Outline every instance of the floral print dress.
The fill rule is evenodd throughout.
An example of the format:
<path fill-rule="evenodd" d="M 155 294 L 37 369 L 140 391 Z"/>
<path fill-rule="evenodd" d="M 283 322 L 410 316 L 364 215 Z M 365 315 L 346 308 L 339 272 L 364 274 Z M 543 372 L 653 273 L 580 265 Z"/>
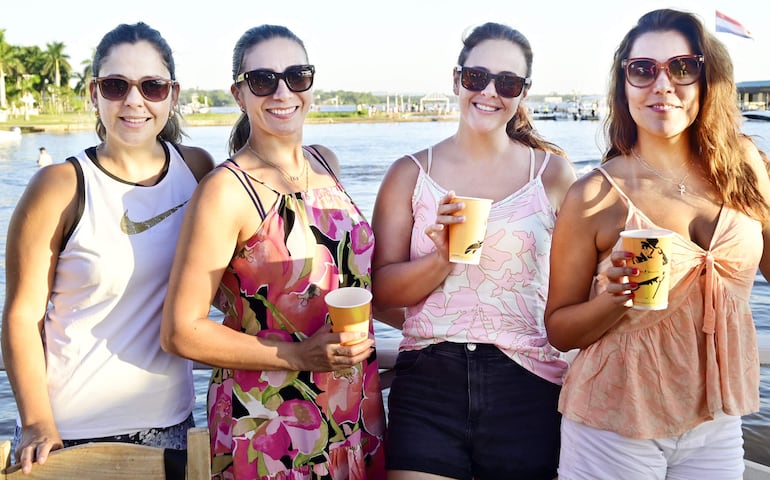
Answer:
<path fill-rule="evenodd" d="M 342 372 L 254 371 L 213 368 L 208 394 L 208 420 L 211 437 L 213 479 L 385 479 L 383 443 L 385 419 L 376 358 L 373 354 L 368 360 Z M 328 292 L 343 286 L 370 287 L 370 270 L 374 239 L 372 229 L 337 180 L 336 186 L 314 189 L 306 193 L 276 194 L 278 198 L 269 210 L 264 209 L 249 179 L 270 187 L 245 173 L 231 160 L 220 165 L 234 172 L 249 193 L 262 220 L 261 226 L 232 259 L 223 276 L 218 293 L 218 307 L 225 313 L 224 324 L 236 330 L 260 337 L 293 342 L 302 342 L 329 322 L 323 296 Z M 333 176 L 331 169 L 317 152 L 309 150 Z"/>

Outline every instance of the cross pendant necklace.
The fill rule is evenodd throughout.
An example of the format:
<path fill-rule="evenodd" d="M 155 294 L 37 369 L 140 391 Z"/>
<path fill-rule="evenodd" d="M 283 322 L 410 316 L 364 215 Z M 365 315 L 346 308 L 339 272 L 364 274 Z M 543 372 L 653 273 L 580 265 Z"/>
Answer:
<path fill-rule="evenodd" d="M 636 150 L 632 150 L 634 158 L 638 160 L 643 167 L 644 168 L 658 177 L 670 183 L 675 184 L 681 197 L 688 191 L 685 182 L 689 176 L 690 172 L 688 170 L 682 179 L 677 182 L 666 177 L 661 174 L 644 160 Z M 689 166 L 689 160 L 685 165 L 685 167 Z"/>

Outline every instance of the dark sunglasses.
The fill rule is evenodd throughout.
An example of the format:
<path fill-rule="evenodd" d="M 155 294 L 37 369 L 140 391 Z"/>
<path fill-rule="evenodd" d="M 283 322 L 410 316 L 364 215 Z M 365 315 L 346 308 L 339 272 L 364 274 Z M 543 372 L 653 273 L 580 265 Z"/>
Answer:
<path fill-rule="evenodd" d="M 472 91 L 481 91 L 485 89 L 491 80 L 495 81 L 494 85 L 497 93 L 502 97 L 509 98 L 514 98 L 520 96 L 525 86 L 531 85 L 531 79 L 522 77 L 512 74 L 493 74 L 487 71 L 476 68 L 461 66 L 457 66 L 456 70 L 460 75 L 461 85 L 466 89 Z"/>
<path fill-rule="evenodd" d="M 274 94 L 278 87 L 279 80 L 283 79 L 291 92 L 303 92 L 309 90 L 313 84 L 315 69 L 314 65 L 298 65 L 289 67 L 283 72 L 275 72 L 271 70 L 263 69 L 257 69 L 239 74 L 234 81 L 237 85 L 245 80 L 251 92 L 256 96 L 268 96 Z"/>
<path fill-rule="evenodd" d="M 672 57 L 662 63 L 650 58 L 630 58 L 622 61 L 621 66 L 625 69 L 626 79 L 630 85 L 640 88 L 647 87 L 654 83 L 660 71 L 665 70 L 672 83 L 682 86 L 692 84 L 700 79 L 704 59 L 702 55 L 692 54 Z"/>
<path fill-rule="evenodd" d="M 121 76 L 107 76 L 105 77 L 98 77 L 93 80 L 98 86 L 102 96 L 107 100 L 118 101 L 125 99 L 129 92 L 131 87 L 136 86 L 141 94 L 143 98 L 151 102 L 159 102 L 167 99 L 170 92 L 173 86 L 177 85 L 176 81 L 154 77 L 143 77 L 137 81 L 131 80 Z"/>

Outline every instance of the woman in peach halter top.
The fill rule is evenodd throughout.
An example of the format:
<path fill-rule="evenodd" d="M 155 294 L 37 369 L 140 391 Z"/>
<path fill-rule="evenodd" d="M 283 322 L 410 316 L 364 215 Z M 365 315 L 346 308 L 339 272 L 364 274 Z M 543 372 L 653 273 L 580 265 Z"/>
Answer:
<path fill-rule="evenodd" d="M 558 406 L 563 415 L 559 479 L 662 479 L 667 478 L 740 479 L 743 471 L 741 416 L 758 410 L 759 361 L 749 298 L 757 268 L 767 277 L 770 272 L 770 231 L 768 227 L 770 184 L 762 156 L 751 140 L 741 134 L 732 67 L 727 50 L 691 13 L 660 9 L 644 15 L 622 41 L 615 54 L 610 85 L 607 148 L 601 166 L 575 183 L 566 196 L 554 233 L 549 297 L 545 317 L 549 341 L 560 350 L 580 349 L 566 377 Z M 619 232 L 638 228 L 661 228 L 673 231 L 669 302 L 666 310 L 640 310 L 629 308 L 640 280 L 627 252 L 620 249 Z"/>

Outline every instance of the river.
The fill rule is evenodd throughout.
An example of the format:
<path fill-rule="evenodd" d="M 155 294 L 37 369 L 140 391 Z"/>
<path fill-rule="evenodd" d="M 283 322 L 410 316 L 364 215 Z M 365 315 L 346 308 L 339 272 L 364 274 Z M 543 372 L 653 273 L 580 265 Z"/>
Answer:
<path fill-rule="evenodd" d="M 405 153 L 413 153 L 450 135 L 457 129 L 454 122 L 409 122 L 403 123 L 362 123 L 312 124 L 305 127 L 305 143 L 320 143 L 334 150 L 340 159 L 342 180 L 350 194 L 366 215 L 370 217 L 379 183 L 390 164 Z M 44 145 L 57 163 L 87 146 L 98 144 L 97 136 L 91 131 L 70 133 L 44 133 L 24 134 L 19 142 L 0 143 L 0 273 L 0 305 L 5 296 L 5 242 L 9 219 L 17 201 L 29 179 L 37 171 L 36 160 L 39 148 Z M 537 121 L 536 126 L 546 138 L 555 142 L 566 150 L 579 175 L 585 173 L 598 163 L 603 143 L 598 122 L 582 121 Z M 766 366 L 762 368 L 761 399 L 761 412 L 743 418 L 746 458 L 770 465 L 770 367 Z M 219 160 L 226 158 L 230 128 L 218 126 L 204 127 L 187 127 L 189 137 L 184 143 L 205 147 Z M 751 301 L 757 329 L 766 336 L 770 334 L 770 286 L 761 276 L 757 276 Z M 16 414 L 15 403 L 5 373 L 0 371 L 0 438 L 12 437 Z M 208 378 L 206 371 L 195 371 L 197 402 L 195 417 L 198 425 L 205 425 L 205 395 Z M 754 136 L 761 148 L 770 153 L 770 122 L 746 122 L 743 131 Z M 400 334 L 396 331 L 378 323 L 377 335 L 394 337 Z"/>

